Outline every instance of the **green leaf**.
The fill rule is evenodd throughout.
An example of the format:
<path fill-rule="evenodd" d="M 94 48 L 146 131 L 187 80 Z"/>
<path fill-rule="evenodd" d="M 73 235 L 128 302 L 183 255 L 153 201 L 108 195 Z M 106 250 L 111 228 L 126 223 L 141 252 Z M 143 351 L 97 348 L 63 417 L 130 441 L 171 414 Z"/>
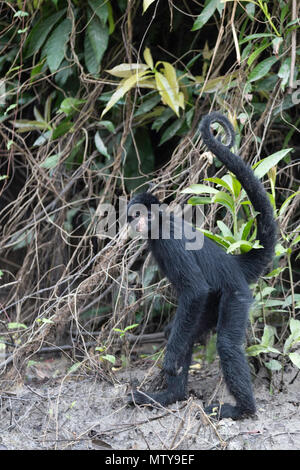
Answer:
<path fill-rule="evenodd" d="M 272 38 L 272 42 L 273 54 L 277 56 L 278 55 L 280 50 L 280 46 L 282 45 L 283 41 L 283 37 L 278 37 L 278 36 L 273 39 Z"/>
<path fill-rule="evenodd" d="M 267 307 L 283 307 L 284 302 L 283 300 L 275 299 L 269 299 L 267 300 L 266 300 L 264 304 L 266 308 Z"/>
<path fill-rule="evenodd" d="M 98 124 L 104 126 L 109 132 L 114 133 L 115 133 L 115 128 L 114 124 L 110 121 L 106 120 L 102 120 L 101 122 L 100 120 Z"/>
<path fill-rule="evenodd" d="M 43 50 L 43 55 L 46 55 L 48 65 L 52 74 L 57 71 L 61 63 L 64 58 L 66 44 L 68 40 L 71 30 L 72 24 L 70 19 L 67 18 L 61 22 L 57 28 L 53 31 L 51 35 L 47 41 Z"/>
<path fill-rule="evenodd" d="M 215 11 L 220 4 L 219 0 L 210 0 L 204 8 L 201 13 L 197 18 L 194 23 L 192 28 L 191 31 L 195 31 L 201 29 L 207 22 L 215 12 Z M 224 5 L 222 5 L 223 7 L 224 9 Z"/>
<path fill-rule="evenodd" d="M 267 346 L 265 346 L 261 344 L 257 345 L 253 345 L 247 348 L 246 351 L 247 355 L 252 356 L 256 356 L 259 354 L 264 353 L 268 353 L 270 352 L 276 354 L 281 354 L 281 352 L 275 348 Z"/>
<path fill-rule="evenodd" d="M 262 336 L 261 344 L 265 346 L 273 346 L 274 342 L 275 332 L 276 334 L 276 329 L 273 327 L 269 325 L 265 325 L 264 329 L 263 338 Z"/>
<path fill-rule="evenodd" d="M 54 324 L 54 321 L 50 319 L 46 318 L 36 318 L 35 322 L 36 321 L 38 323 L 53 324 Z"/>
<path fill-rule="evenodd" d="M 193 196 L 195 197 L 191 197 L 188 201 L 188 204 L 195 205 L 208 204 L 212 203 L 212 198 L 210 197 L 201 197 Z"/>
<path fill-rule="evenodd" d="M 60 67 L 55 76 L 55 81 L 63 90 L 67 82 L 70 77 L 75 76 L 75 67 L 74 65 L 69 63 L 65 58 L 61 63 Z"/>
<path fill-rule="evenodd" d="M 176 69 L 173 66 L 173 65 L 168 62 L 163 62 L 160 63 L 162 63 L 164 67 L 164 75 L 168 82 L 169 86 L 172 91 L 174 99 L 174 100 L 178 105 L 178 106 L 183 108 L 184 110 L 184 97 L 182 93 L 180 92 L 179 88 L 179 84 L 176 73 Z"/>
<path fill-rule="evenodd" d="M 247 63 L 250 67 L 255 60 L 266 48 L 270 46 L 271 43 L 269 42 L 265 44 L 264 44 L 257 48 L 255 50 L 249 57 Z"/>
<path fill-rule="evenodd" d="M 29 246 L 33 238 L 33 231 L 34 230 L 30 229 L 29 230 L 21 231 L 21 233 L 19 232 L 11 237 L 11 241 L 13 246 L 13 250 L 15 251 L 21 248 Z"/>
<path fill-rule="evenodd" d="M 213 202 L 214 202 L 218 203 L 229 209 L 232 214 L 234 214 L 234 203 L 233 199 L 229 194 L 222 191 L 218 191 L 218 192 L 213 198 Z"/>
<path fill-rule="evenodd" d="M 5 111 L 4 115 L 7 115 L 11 110 L 16 108 L 18 106 L 15 102 L 14 104 L 9 105 L 7 109 Z"/>
<path fill-rule="evenodd" d="M 256 81 L 260 79 L 266 75 L 270 70 L 272 66 L 279 59 L 276 57 L 270 57 L 257 64 L 251 72 L 248 78 L 248 82 L 251 82 Z"/>
<path fill-rule="evenodd" d="M 113 328 L 113 332 L 114 331 L 121 333 L 124 333 L 124 330 L 117 328 Z"/>
<path fill-rule="evenodd" d="M 68 370 L 68 373 L 72 373 L 76 371 L 82 364 L 82 362 L 78 362 L 74 363 Z"/>
<path fill-rule="evenodd" d="M 88 3 L 91 8 L 98 17 L 103 23 L 104 24 L 106 24 L 108 17 L 108 8 L 107 1 L 103 0 L 88 0 Z"/>
<path fill-rule="evenodd" d="M 233 235 L 230 229 L 224 222 L 219 220 L 218 222 L 217 220 L 217 224 L 222 233 L 223 237 L 232 238 L 233 238 Z"/>
<path fill-rule="evenodd" d="M 33 147 L 37 146 L 41 146 L 42 145 L 48 141 L 52 134 L 52 132 L 53 131 L 49 130 L 45 132 L 43 132 L 35 141 L 34 140 Z"/>
<path fill-rule="evenodd" d="M 280 216 L 284 214 L 284 213 L 287 209 L 292 200 L 296 195 L 300 194 L 300 191 L 298 191 L 292 194 L 284 201 L 279 210 L 279 214 Z"/>
<path fill-rule="evenodd" d="M 291 58 L 289 57 L 290 58 L 286 58 L 282 63 L 277 75 L 278 75 L 279 78 L 281 78 L 281 88 L 284 89 L 287 84 L 289 80 L 291 67 Z"/>
<path fill-rule="evenodd" d="M 250 356 L 256 356 L 262 353 L 264 353 L 268 352 L 268 348 L 264 346 L 259 344 L 260 345 L 253 345 L 247 348 L 246 351 L 247 355 Z"/>
<path fill-rule="evenodd" d="M 101 117 L 108 112 L 108 110 L 112 107 L 124 96 L 126 92 L 138 84 L 139 79 L 147 73 L 147 71 L 143 71 L 135 74 L 126 79 L 122 80 L 117 88 L 118 89 L 114 92 L 106 106 L 101 115 Z"/>
<path fill-rule="evenodd" d="M 190 128 L 191 128 L 194 115 L 195 111 L 195 110 L 196 109 L 192 108 L 187 112 L 185 114 L 185 119 L 189 129 Z"/>
<path fill-rule="evenodd" d="M 149 67 L 149 68 L 153 69 L 154 67 L 153 59 L 151 53 L 150 49 L 147 47 L 146 47 L 143 54 L 146 63 Z"/>
<path fill-rule="evenodd" d="M 125 332 L 131 329 L 135 328 L 139 325 L 137 322 L 136 324 L 128 325 L 130 326 L 125 327 L 124 332 Z"/>
<path fill-rule="evenodd" d="M 248 221 L 246 222 L 248 223 L 243 224 L 241 232 L 241 240 L 247 240 L 249 234 L 254 222 L 254 218 L 253 218 Z"/>
<path fill-rule="evenodd" d="M 298 353 L 289 353 L 289 355 L 288 355 L 290 359 L 293 363 L 295 365 L 300 369 L 300 354 Z"/>
<path fill-rule="evenodd" d="M 101 359 L 104 359 L 112 363 L 113 364 L 115 364 L 116 360 L 115 356 L 107 354 L 103 356 L 101 356 Z"/>
<path fill-rule="evenodd" d="M 225 174 L 222 179 L 224 181 L 228 183 L 228 184 L 231 188 L 234 196 L 237 198 L 240 196 L 241 190 L 241 184 L 238 180 L 234 175 L 229 173 L 230 174 Z"/>
<path fill-rule="evenodd" d="M 45 103 L 44 114 L 44 119 L 46 122 L 50 122 L 51 118 L 51 107 L 53 96 L 51 93 L 47 98 Z"/>
<path fill-rule="evenodd" d="M 23 329 L 27 329 L 27 326 L 25 324 L 16 322 L 10 322 L 8 323 L 7 324 L 7 328 L 10 329 L 18 329 L 22 328 Z"/>
<path fill-rule="evenodd" d="M 283 247 L 280 243 L 277 243 L 275 247 L 275 255 L 277 256 L 281 256 L 281 255 L 286 253 L 287 252 L 287 248 Z"/>
<path fill-rule="evenodd" d="M 174 116 L 173 112 L 170 108 L 166 108 L 162 114 L 153 122 L 151 129 L 158 131 L 159 131 L 164 124 L 172 117 Z"/>
<path fill-rule="evenodd" d="M 90 42 L 88 33 L 86 32 L 84 39 L 84 61 L 87 69 L 90 74 L 95 75 L 99 72 L 99 67 L 96 62 L 94 58 L 94 53 Z"/>
<path fill-rule="evenodd" d="M 288 149 L 284 149 L 277 152 L 261 160 L 253 167 L 254 168 L 254 173 L 257 178 L 261 178 L 268 173 L 270 169 L 278 164 L 289 152 L 293 150 L 294 149 L 290 148 Z"/>
<path fill-rule="evenodd" d="M 100 153 L 105 156 L 109 159 L 111 158 L 110 154 L 108 153 L 107 149 L 100 136 L 98 130 L 95 135 L 95 145 L 99 153 Z"/>
<path fill-rule="evenodd" d="M 104 25 L 99 18 L 95 16 L 90 21 L 87 27 L 87 32 L 89 40 L 91 46 L 93 51 L 95 64 L 96 64 L 97 72 L 99 71 L 100 66 L 103 55 L 107 48 L 109 35 L 107 26 Z"/>
<path fill-rule="evenodd" d="M 252 41 L 254 39 L 261 38 L 272 37 L 276 37 L 276 35 L 271 33 L 256 33 L 254 34 L 253 34 L 246 36 L 243 40 L 239 41 L 239 43 L 240 45 L 246 42 Z"/>
<path fill-rule="evenodd" d="M 282 364 L 277 360 L 273 359 L 268 362 L 265 362 L 265 365 L 269 370 L 274 371 L 278 371 L 282 369 Z"/>
<path fill-rule="evenodd" d="M 161 145 L 173 137 L 179 131 L 183 124 L 183 119 L 178 119 L 172 123 L 163 133 L 161 139 L 159 143 L 159 147 Z"/>
<path fill-rule="evenodd" d="M 134 63 L 130 64 L 124 63 L 116 66 L 111 69 L 105 71 L 112 75 L 121 78 L 127 78 L 137 73 L 137 72 L 141 72 L 145 71 L 149 69 L 149 67 L 147 64 L 139 63 Z"/>
<path fill-rule="evenodd" d="M 240 240 L 236 242 L 231 244 L 228 248 L 227 251 L 227 253 L 231 253 L 238 249 L 239 249 L 243 252 L 246 252 L 253 248 L 252 244 L 246 240 Z"/>
<path fill-rule="evenodd" d="M 286 340 L 284 344 L 283 351 L 284 354 L 287 354 L 291 347 L 293 342 L 293 336 L 291 333 Z"/>
<path fill-rule="evenodd" d="M 253 166 L 254 173 L 257 178 L 261 178 L 267 174 L 270 169 L 277 165 L 291 150 L 294 150 L 291 148 L 287 149 L 284 149 L 274 153 L 268 157 L 264 158 L 254 165 Z"/>
<path fill-rule="evenodd" d="M 80 105 L 86 102 L 84 101 L 86 100 L 82 100 L 75 98 L 70 97 L 63 100 L 60 106 L 59 111 L 64 113 L 68 116 L 75 112 L 75 111 L 79 111 Z"/>
<path fill-rule="evenodd" d="M 296 236 L 292 241 L 291 246 L 295 246 L 294 245 L 299 243 L 300 241 L 300 235 Z"/>
<path fill-rule="evenodd" d="M 157 88 L 162 98 L 163 103 L 167 105 L 175 112 L 178 117 L 179 115 L 179 106 L 177 98 L 176 93 L 173 89 L 166 76 L 159 72 L 155 72 L 155 79 Z"/>
<path fill-rule="evenodd" d="M 51 138 L 51 140 L 54 140 L 61 136 L 66 134 L 72 129 L 73 125 L 73 123 L 67 120 L 61 122 L 53 131 Z"/>
<path fill-rule="evenodd" d="M 214 177 L 210 177 L 212 178 L 206 178 L 203 180 L 208 181 L 209 181 L 221 186 L 228 190 L 229 192 L 233 193 L 233 191 L 229 184 L 224 180 L 225 179 Z"/>
<path fill-rule="evenodd" d="M 220 236 L 212 233 L 204 229 L 199 229 L 204 235 L 213 240 L 220 245 L 226 248 L 228 248 L 228 247 L 230 244 L 227 240 Z"/>
<path fill-rule="evenodd" d="M 300 339 L 300 321 L 293 318 L 291 318 L 290 321 L 289 326 L 292 334 L 294 338 L 299 337 Z M 300 298 L 300 294 L 298 294 L 298 298 Z"/>
<path fill-rule="evenodd" d="M 113 10 L 110 1 L 108 0 L 107 4 L 108 10 L 108 19 L 109 31 L 109 35 L 110 35 L 114 32 L 115 28 L 115 23 L 113 15 Z"/>
<path fill-rule="evenodd" d="M 249 2 L 249 3 L 246 4 L 245 7 L 246 10 L 248 15 L 251 19 L 254 19 L 255 9 L 255 4 Z"/>
<path fill-rule="evenodd" d="M 186 188 L 181 191 L 182 193 L 191 194 L 216 194 L 219 192 L 216 188 L 210 187 L 206 185 L 202 184 L 193 184 Z"/>
<path fill-rule="evenodd" d="M 40 50 L 44 43 L 49 33 L 50 33 L 54 26 L 66 12 L 66 8 L 63 9 L 45 19 L 40 20 L 34 27 L 29 34 L 25 43 L 25 58 L 29 57 Z"/>
<path fill-rule="evenodd" d="M 29 81 L 32 83 L 37 75 L 38 75 L 43 72 L 42 71 L 44 67 L 45 63 L 45 58 L 41 60 L 37 65 L 32 68 L 30 75 L 31 80 Z"/>
<path fill-rule="evenodd" d="M 18 11 L 13 15 L 14 19 L 16 16 L 17 18 L 29 16 L 29 13 L 24 11 L 19 10 L 20 11 Z"/>
<path fill-rule="evenodd" d="M 144 14 L 151 4 L 155 1 L 157 0 L 143 0 L 143 14 Z"/>
<path fill-rule="evenodd" d="M 39 111 L 36 106 L 34 106 L 33 111 L 34 116 L 37 121 L 44 121 L 44 119 L 40 112 Z"/>
<path fill-rule="evenodd" d="M 57 166 L 59 162 L 59 160 L 61 156 L 61 152 L 54 154 L 46 158 L 45 161 L 40 164 L 40 165 L 42 168 L 51 169 Z"/>
<path fill-rule="evenodd" d="M 276 291 L 276 289 L 272 287 L 265 287 L 262 291 L 257 294 L 256 294 L 255 298 L 256 300 L 260 300 L 260 299 L 270 295 L 272 292 Z"/>
<path fill-rule="evenodd" d="M 33 130 L 48 130 L 49 126 L 47 122 L 43 121 L 25 120 L 19 120 L 14 122 L 14 127 L 18 128 L 18 132 L 27 132 Z"/>
<path fill-rule="evenodd" d="M 150 111 L 159 103 L 161 99 L 160 95 L 156 92 L 154 96 L 152 92 L 150 98 L 144 100 L 142 104 L 140 104 L 137 110 L 134 115 L 136 117 L 144 114 Z"/>
<path fill-rule="evenodd" d="M 275 277 L 281 273 L 287 268 L 285 267 L 280 267 L 276 268 L 269 273 L 265 274 L 263 277 L 267 279 Z"/>

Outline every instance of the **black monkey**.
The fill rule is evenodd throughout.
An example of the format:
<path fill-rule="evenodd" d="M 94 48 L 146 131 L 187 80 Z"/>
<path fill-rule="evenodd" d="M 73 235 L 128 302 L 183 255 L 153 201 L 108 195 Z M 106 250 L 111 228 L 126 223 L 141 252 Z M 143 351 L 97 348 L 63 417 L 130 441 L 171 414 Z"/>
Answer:
<path fill-rule="evenodd" d="M 166 405 L 186 398 L 188 372 L 191 360 L 193 345 L 198 336 L 217 326 L 217 348 L 226 385 L 236 401 L 235 406 L 227 403 L 221 405 L 213 404 L 204 409 L 208 414 L 217 408 L 220 418 L 230 417 L 236 419 L 255 413 L 255 401 L 253 396 L 249 368 L 243 349 L 249 309 L 252 299 L 248 284 L 256 281 L 272 259 L 276 240 L 276 225 L 273 215 L 273 210 L 263 186 L 253 173 L 252 169 L 239 157 L 230 151 L 234 135 L 234 131 L 229 121 L 221 114 L 214 112 L 202 118 L 200 126 L 203 140 L 207 146 L 219 159 L 239 180 L 258 214 L 257 219 L 257 237 L 264 248 L 254 249 L 242 255 L 230 255 L 210 239 L 205 236 L 203 247 L 198 250 L 185 250 L 185 237 L 176 240 L 172 233 L 169 239 L 164 239 L 160 228 L 156 239 L 148 238 L 148 245 L 160 268 L 176 289 L 178 296 L 178 307 L 169 335 L 163 367 L 167 385 L 164 390 L 153 393 L 138 391 L 132 392 L 130 401 L 139 404 L 150 404 L 154 402 Z M 128 221 L 136 223 L 136 230 L 148 234 L 155 223 L 160 226 L 162 213 L 156 210 L 160 207 L 159 199 L 147 192 L 135 196 L 128 205 Z M 230 140 L 226 145 L 212 135 L 211 126 L 214 122 L 221 124 Z M 141 204 L 146 207 L 146 214 L 138 211 L 134 211 L 134 204 Z"/>

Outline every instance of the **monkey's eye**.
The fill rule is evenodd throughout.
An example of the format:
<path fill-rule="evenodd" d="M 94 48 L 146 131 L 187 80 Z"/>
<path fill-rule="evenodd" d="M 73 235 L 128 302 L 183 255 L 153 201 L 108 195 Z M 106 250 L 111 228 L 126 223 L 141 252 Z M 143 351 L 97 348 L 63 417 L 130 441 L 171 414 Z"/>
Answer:
<path fill-rule="evenodd" d="M 138 211 L 134 212 L 134 213 L 127 216 L 127 218 L 128 222 L 132 222 L 132 221 L 137 219 L 139 218 L 141 214 L 140 211 Z"/>

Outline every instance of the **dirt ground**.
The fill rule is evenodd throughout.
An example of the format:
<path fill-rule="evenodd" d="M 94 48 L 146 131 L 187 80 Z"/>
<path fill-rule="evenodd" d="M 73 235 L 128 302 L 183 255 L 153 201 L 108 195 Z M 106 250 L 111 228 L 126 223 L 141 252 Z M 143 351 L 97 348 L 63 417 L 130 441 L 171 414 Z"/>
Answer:
<path fill-rule="evenodd" d="M 0 450 L 31 449 L 53 449 L 150 450 L 215 450 L 219 449 L 242 450 L 291 450 L 300 449 L 300 374 L 292 368 L 284 373 L 282 391 L 278 391 L 281 375 L 276 376 L 271 387 L 270 382 L 264 372 L 260 373 L 253 383 L 257 402 L 257 413 L 255 417 L 237 421 L 226 419 L 219 422 L 207 420 L 201 412 L 202 403 L 217 398 L 226 401 L 226 390 L 222 381 L 218 361 L 191 373 L 189 382 L 190 398 L 185 402 L 177 403 L 166 408 L 129 407 L 126 403 L 126 395 L 135 381 L 141 382 L 147 374 L 147 370 L 133 369 L 115 373 L 114 384 L 90 376 L 84 375 L 77 371 L 73 375 L 66 373 L 70 365 L 65 359 L 48 359 L 30 366 L 28 370 L 25 382 L 13 391 L 7 392 L 1 386 L 0 421 Z M 148 370 L 148 376 L 152 376 L 158 371 Z"/>

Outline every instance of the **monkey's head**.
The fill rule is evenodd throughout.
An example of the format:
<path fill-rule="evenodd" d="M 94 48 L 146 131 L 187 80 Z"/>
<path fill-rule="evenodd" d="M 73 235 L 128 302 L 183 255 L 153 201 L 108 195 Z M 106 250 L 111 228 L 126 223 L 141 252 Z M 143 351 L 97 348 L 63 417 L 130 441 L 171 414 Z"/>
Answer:
<path fill-rule="evenodd" d="M 134 231 L 146 235 L 150 233 L 153 226 L 159 219 L 159 212 L 160 202 L 154 195 L 149 192 L 145 192 L 137 195 L 129 202 L 127 209 L 127 219 Z"/>

